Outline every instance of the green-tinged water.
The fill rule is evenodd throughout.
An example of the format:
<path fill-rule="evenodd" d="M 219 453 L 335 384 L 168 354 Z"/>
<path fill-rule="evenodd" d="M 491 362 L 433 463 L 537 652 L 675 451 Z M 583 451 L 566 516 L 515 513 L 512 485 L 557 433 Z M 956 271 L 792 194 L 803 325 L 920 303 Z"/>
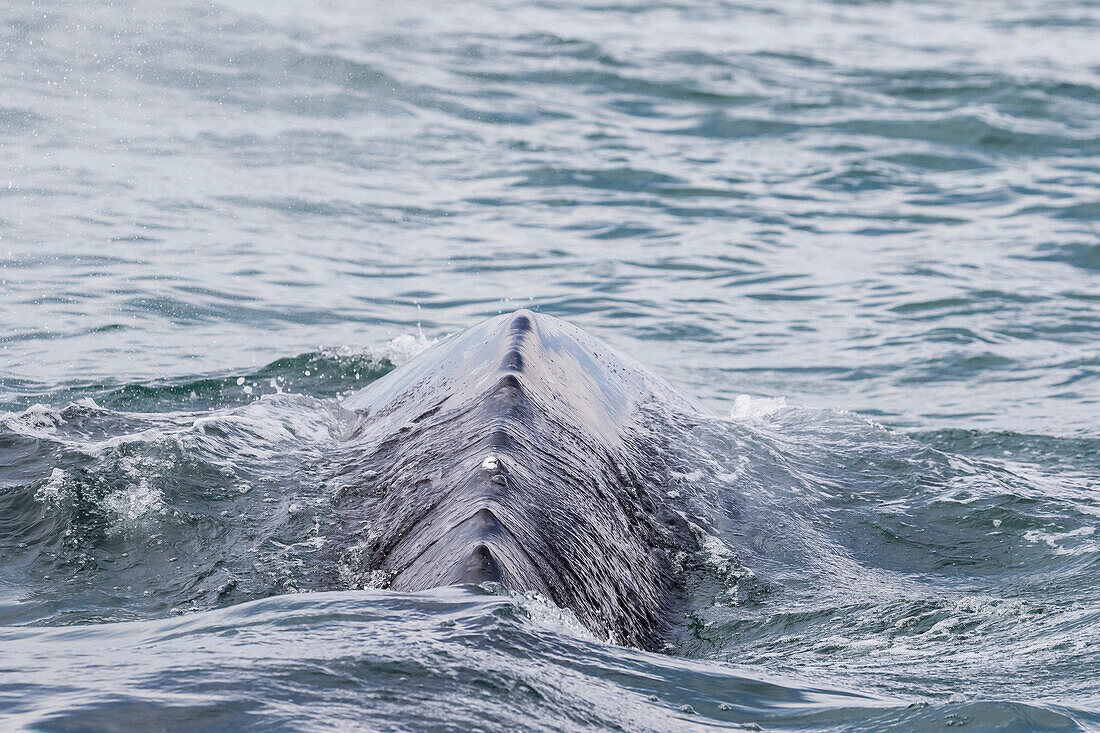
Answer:
<path fill-rule="evenodd" d="M 258 2 L 70 3 L 59 0 L 5 8 L 0 25 L 0 727 L 37 729 L 696 730 L 744 726 L 793 730 L 1076 730 L 1100 727 L 1100 3 L 1090 2 L 513 2 L 446 5 Z M 336 452 L 352 418 L 338 401 L 447 335 L 520 306 L 562 317 L 635 356 L 715 414 L 682 440 L 678 492 L 708 499 L 715 513 L 693 571 L 689 609 L 663 655 L 608 644 L 541 599 L 483 587 L 405 595 L 376 590 L 354 572 L 358 551 L 331 530 Z"/>

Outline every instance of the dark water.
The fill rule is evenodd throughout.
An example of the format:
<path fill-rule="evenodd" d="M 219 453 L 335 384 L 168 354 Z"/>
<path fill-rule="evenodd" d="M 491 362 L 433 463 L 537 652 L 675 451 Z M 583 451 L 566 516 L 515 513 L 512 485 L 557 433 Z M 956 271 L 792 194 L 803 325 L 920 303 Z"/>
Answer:
<path fill-rule="evenodd" d="M 845 730 L 1081 730 L 1100 726 L 1100 183 L 1100 3 L 1086 2 L 540 2 L 435 5 L 310 3 L 18 3 L 2 13 L 0 54 L 0 725 L 38 729 L 684 730 L 718 728 Z M 478 587 L 401 596 L 355 575 L 355 546 L 335 546 L 327 521 L 337 484 L 332 463 L 351 419 L 338 400 L 445 335 L 517 306 L 562 316 L 645 362 L 716 415 L 680 441 L 683 470 L 670 490 L 709 500 L 714 512 L 693 577 L 691 606 L 664 655 L 608 645 L 542 599 Z"/>

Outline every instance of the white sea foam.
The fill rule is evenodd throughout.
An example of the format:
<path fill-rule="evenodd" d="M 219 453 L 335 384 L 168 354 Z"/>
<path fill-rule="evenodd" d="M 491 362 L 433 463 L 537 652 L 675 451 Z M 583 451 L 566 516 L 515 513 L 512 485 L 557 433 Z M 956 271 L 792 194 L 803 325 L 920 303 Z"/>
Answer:
<path fill-rule="evenodd" d="M 397 366 L 406 362 L 436 343 L 439 339 L 427 338 L 418 324 L 416 334 L 403 334 L 396 337 L 381 347 L 376 347 L 371 352 L 376 358 L 384 359 Z"/>
<path fill-rule="evenodd" d="M 149 484 L 148 480 L 142 478 L 135 484 L 108 494 L 103 501 L 103 505 L 115 518 L 123 526 L 157 515 L 165 515 L 169 512 L 165 502 L 163 492 Z"/>
<path fill-rule="evenodd" d="M 142 455 L 122 456 L 117 466 L 133 481 L 127 486 L 105 495 L 102 505 L 116 520 L 115 529 L 121 529 L 157 515 L 167 515 L 169 510 L 162 490 L 150 481 L 171 470 L 174 464 L 169 460 Z"/>
<path fill-rule="evenodd" d="M 100 412 L 104 409 L 90 397 L 86 397 L 79 399 L 70 406 L 70 408 L 74 406 L 78 407 L 90 412 Z"/>
<path fill-rule="evenodd" d="M 520 594 L 505 590 L 503 591 L 513 597 L 521 611 L 532 621 L 542 627 L 548 628 L 590 641 L 601 641 L 586 627 L 582 624 L 571 610 L 561 608 L 540 593 L 530 591 Z M 620 641 L 610 635 L 605 641 L 610 644 L 619 645 Z"/>
<path fill-rule="evenodd" d="M 338 358 L 345 358 L 363 356 L 378 363 L 385 362 L 398 367 L 438 342 L 438 338 L 428 338 L 418 324 L 416 334 L 402 334 L 381 345 L 360 348 L 348 346 L 332 347 L 324 347 L 320 350 L 323 355 Z"/>
<path fill-rule="evenodd" d="M 741 394 L 735 400 L 729 414 L 729 418 L 741 420 L 759 421 L 778 412 L 786 407 L 785 398 L 781 397 L 770 398 L 762 397 L 752 397 L 746 394 Z"/>
<path fill-rule="evenodd" d="M 60 468 L 54 468 L 45 483 L 37 489 L 34 496 L 35 500 L 41 503 L 52 503 L 57 502 L 63 492 L 69 484 L 70 479 L 68 473 Z"/>
<path fill-rule="evenodd" d="M 57 428 L 65 422 L 59 411 L 42 404 L 34 404 L 20 413 L 13 413 L 6 416 L 2 419 L 3 424 L 12 432 L 32 438 L 48 439 L 55 436 Z"/>
<path fill-rule="evenodd" d="M 83 414 L 103 410 L 92 398 L 86 397 L 71 403 L 61 410 L 42 404 L 35 404 L 18 413 L 9 413 L 0 417 L 0 423 L 13 432 L 29 437 L 47 439 L 56 437 L 58 428 L 66 423 L 65 415 Z"/>
<path fill-rule="evenodd" d="M 713 602 L 720 605 L 737 606 L 742 602 L 741 594 L 743 584 L 753 585 L 758 579 L 753 571 L 742 563 L 734 551 L 722 540 L 689 520 L 689 525 L 700 549 L 697 557 L 703 564 L 720 577 L 721 589 L 713 598 Z"/>
<path fill-rule="evenodd" d="M 1054 550 L 1055 555 L 1081 555 L 1100 551 L 1100 545 L 1095 540 L 1082 538 L 1092 538 L 1095 534 L 1095 527 L 1089 526 L 1083 526 L 1072 530 L 1060 532 L 1037 530 L 1030 530 L 1024 534 L 1024 539 L 1033 544 L 1043 543 Z"/>

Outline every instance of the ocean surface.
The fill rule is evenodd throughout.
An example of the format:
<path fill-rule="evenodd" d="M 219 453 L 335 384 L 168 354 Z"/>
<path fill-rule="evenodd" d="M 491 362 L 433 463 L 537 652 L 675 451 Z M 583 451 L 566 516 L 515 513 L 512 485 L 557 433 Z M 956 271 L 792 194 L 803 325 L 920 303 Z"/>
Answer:
<path fill-rule="evenodd" d="M 1100 729 L 1100 88 L 1100 4 L 1096 0 L 910 1 L 483 0 L 473 3 L 19 1 L 0 10 L 0 722 L 3 730 L 885 730 L 1062 731 Z M 375 588 L 327 522 L 337 488 L 332 463 L 352 419 L 339 400 L 481 318 L 520 308 L 561 316 L 643 362 L 712 413 L 682 444 L 677 491 L 709 499 L 716 520 L 701 535 L 688 608 L 662 654 L 612 645 L 542 598 L 487 585 L 403 595 Z"/>

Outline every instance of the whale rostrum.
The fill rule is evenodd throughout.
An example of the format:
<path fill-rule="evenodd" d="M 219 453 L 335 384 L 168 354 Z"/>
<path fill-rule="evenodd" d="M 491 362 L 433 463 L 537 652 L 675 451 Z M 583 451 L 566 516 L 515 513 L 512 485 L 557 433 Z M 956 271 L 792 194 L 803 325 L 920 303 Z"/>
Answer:
<path fill-rule="evenodd" d="M 573 612 L 588 629 L 619 643 L 658 649 L 684 596 L 682 560 L 699 548 L 686 520 L 667 500 L 671 427 L 697 413 L 693 404 L 636 362 L 563 320 L 525 310 L 487 320 L 434 346 L 345 400 L 358 419 L 344 446 L 343 511 L 358 516 L 366 547 L 360 571 L 393 591 L 416 591 L 457 584 L 495 582 L 519 592 L 535 591 Z"/>

